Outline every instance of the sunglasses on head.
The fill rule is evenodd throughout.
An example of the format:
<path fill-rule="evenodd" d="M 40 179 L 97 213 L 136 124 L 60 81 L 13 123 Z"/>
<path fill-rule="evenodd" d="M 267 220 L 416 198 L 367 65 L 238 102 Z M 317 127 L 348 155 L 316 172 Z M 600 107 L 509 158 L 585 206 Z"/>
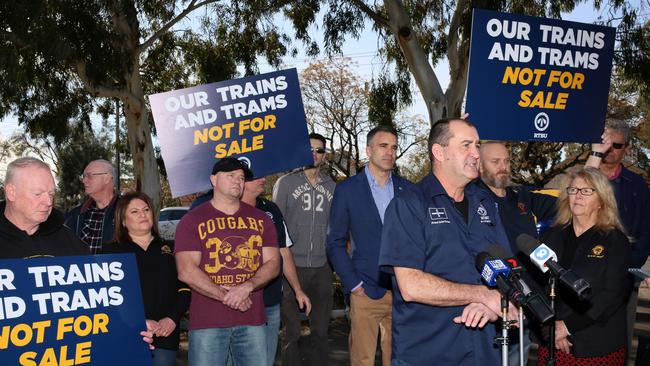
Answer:
<path fill-rule="evenodd" d="M 612 146 L 613 148 L 619 150 L 617 149 L 622 149 L 627 145 L 623 143 L 612 143 Z"/>
<path fill-rule="evenodd" d="M 311 147 L 311 152 L 315 152 L 319 154 L 322 154 L 326 152 L 326 150 L 325 149 L 320 147 L 316 148 Z"/>

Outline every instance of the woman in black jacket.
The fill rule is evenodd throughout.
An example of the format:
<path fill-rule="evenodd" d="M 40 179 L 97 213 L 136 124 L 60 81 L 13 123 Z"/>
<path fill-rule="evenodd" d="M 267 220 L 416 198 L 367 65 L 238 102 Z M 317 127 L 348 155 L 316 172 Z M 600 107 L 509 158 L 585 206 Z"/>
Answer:
<path fill-rule="evenodd" d="M 134 253 L 136 260 L 140 279 L 140 283 L 147 322 L 153 324 L 154 336 L 153 366 L 174 366 L 179 345 L 179 323 L 181 318 L 187 310 L 190 302 L 190 290 L 186 285 L 178 281 L 176 267 L 172 248 L 160 238 L 155 217 L 152 209 L 153 205 L 151 200 L 146 194 L 139 192 L 131 192 L 122 196 L 117 205 L 115 215 L 115 227 L 114 242 L 104 246 L 103 253 Z"/>
<path fill-rule="evenodd" d="M 586 168 L 570 174 L 561 191 L 558 203 L 558 214 L 555 226 L 545 233 L 543 241 L 557 253 L 559 264 L 590 283 L 592 290 L 585 300 L 581 300 L 559 285 L 555 327 L 556 365 L 625 365 L 627 336 L 626 329 L 626 302 L 631 290 L 632 281 L 627 271 L 630 264 L 630 246 L 619 219 L 615 197 L 608 179 L 595 168 Z M 548 348 L 540 347 L 539 364 L 544 366 Z"/>

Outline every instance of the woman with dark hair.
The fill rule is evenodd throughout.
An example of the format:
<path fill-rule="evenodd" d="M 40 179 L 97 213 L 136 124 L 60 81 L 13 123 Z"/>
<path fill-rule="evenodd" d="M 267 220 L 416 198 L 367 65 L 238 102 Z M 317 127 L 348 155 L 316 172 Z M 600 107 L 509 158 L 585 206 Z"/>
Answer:
<path fill-rule="evenodd" d="M 613 189 L 605 176 L 596 168 L 585 168 L 570 174 L 561 188 L 555 225 L 544 234 L 544 242 L 557 253 L 559 264 L 590 283 L 592 290 L 585 300 L 581 300 L 559 285 L 556 307 L 555 338 L 551 343 L 556 347 L 556 365 L 607 365 L 612 366 L 625 365 L 627 349 L 626 316 L 626 302 L 631 290 L 632 281 L 627 271 L 630 264 L 630 245 L 621 225 Z M 539 350 L 539 365 L 545 365 L 549 349 L 542 346 Z"/>
<path fill-rule="evenodd" d="M 146 194 L 139 192 L 131 192 L 122 196 L 117 205 L 115 215 L 115 221 L 114 242 L 103 246 L 103 254 L 116 253 L 134 253 L 137 263 L 146 317 L 149 323 L 153 324 L 154 336 L 153 366 L 174 366 L 179 345 L 179 323 L 181 318 L 187 310 L 190 302 L 190 290 L 186 285 L 178 281 L 176 267 L 172 248 L 160 238 L 155 217 L 152 209 L 153 205 L 152 201 Z"/>

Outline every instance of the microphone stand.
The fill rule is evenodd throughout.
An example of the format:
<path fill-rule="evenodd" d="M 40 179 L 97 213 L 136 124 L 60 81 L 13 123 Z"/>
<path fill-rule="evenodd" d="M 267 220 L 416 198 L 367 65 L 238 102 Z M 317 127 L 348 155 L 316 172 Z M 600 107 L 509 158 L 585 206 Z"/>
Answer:
<path fill-rule="evenodd" d="M 521 305 L 520 305 L 518 310 L 519 310 L 518 322 L 519 326 L 519 352 L 520 366 L 526 366 L 524 363 L 524 336 L 523 309 Z"/>
<path fill-rule="evenodd" d="M 502 327 L 501 337 L 495 337 L 495 343 L 500 343 L 501 347 L 502 366 L 508 366 L 508 346 L 509 340 L 508 335 L 508 331 L 510 324 L 507 317 L 508 311 L 508 298 L 502 295 L 501 298 Z"/>
<path fill-rule="evenodd" d="M 550 324 L 549 339 L 549 354 L 546 359 L 546 366 L 555 366 L 556 362 L 555 355 L 555 341 L 554 343 L 555 335 L 555 323 L 554 321 Z M 551 275 L 549 278 L 550 291 L 549 289 L 550 305 L 552 310 L 555 310 L 556 285 L 556 281 L 557 279 L 555 275 Z"/>

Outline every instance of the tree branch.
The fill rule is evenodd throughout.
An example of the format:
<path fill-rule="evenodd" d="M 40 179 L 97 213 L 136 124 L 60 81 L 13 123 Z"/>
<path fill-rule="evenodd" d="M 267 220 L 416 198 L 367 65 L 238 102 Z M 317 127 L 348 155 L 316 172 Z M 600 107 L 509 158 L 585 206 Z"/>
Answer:
<path fill-rule="evenodd" d="M 351 0 L 352 3 L 356 5 L 359 9 L 367 15 L 374 21 L 385 28 L 390 29 L 389 19 L 385 18 L 376 12 L 367 5 L 365 3 L 363 0 Z"/>
<path fill-rule="evenodd" d="M 94 95 L 104 97 L 124 99 L 129 97 L 141 103 L 140 99 L 124 90 L 110 87 L 102 85 L 95 85 L 90 79 L 87 74 L 86 69 L 86 63 L 80 60 L 75 63 L 76 72 L 79 78 L 88 92 Z"/>
<path fill-rule="evenodd" d="M 138 55 L 148 48 L 165 33 L 173 26 L 177 23 L 183 18 L 193 11 L 199 8 L 208 4 L 217 2 L 219 0 L 205 0 L 197 3 L 196 0 L 192 0 L 184 10 L 166 24 L 164 25 L 150 37 L 145 41 L 138 46 L 136 50 Z"/>

